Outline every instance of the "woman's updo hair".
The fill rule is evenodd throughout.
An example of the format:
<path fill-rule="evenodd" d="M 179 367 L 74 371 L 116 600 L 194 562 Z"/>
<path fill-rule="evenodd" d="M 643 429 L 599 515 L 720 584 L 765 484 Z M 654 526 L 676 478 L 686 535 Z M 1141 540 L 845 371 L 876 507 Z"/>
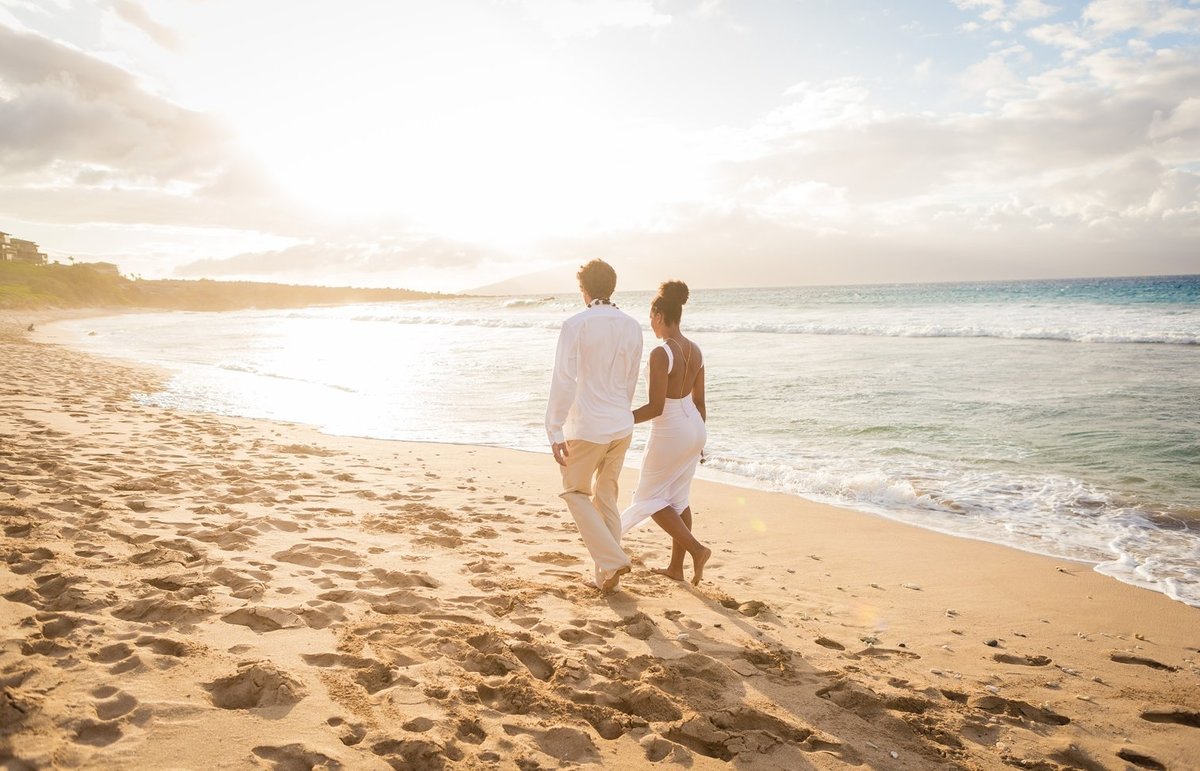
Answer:
<path fill-rule="evenodd" d="M 665 282 L 660 286 L 658 294 L 652 302 L 651 308 L 652 312 L 662 314 L 665 322 L 669 324 L 678 324 L 682 315 L 682 306 L 688 301 L 689 293 L 687 285 L 681 281 L 674 280 Z"/>

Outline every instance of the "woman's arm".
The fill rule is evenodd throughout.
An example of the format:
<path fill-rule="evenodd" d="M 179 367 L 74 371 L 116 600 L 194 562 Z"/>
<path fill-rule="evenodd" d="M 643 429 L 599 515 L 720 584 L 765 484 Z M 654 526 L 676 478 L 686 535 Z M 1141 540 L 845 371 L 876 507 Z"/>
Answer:
<path fill-rule="evenodd" d="M 648 403 L 633 411 L 635 424 L 647 421 L 662 414 L 665 402 L 668 376 L 667 367 L 667 354 L 661 347 L 657 347 L 650 353 L 649 366 Z"/>
<path fill-rule="evenodd" d="M 693 402 L 705 423 L 707 418 L 706 411 L 704 385 L 704 369 L 701 368 L 696 377 L 692 390 Z"/>

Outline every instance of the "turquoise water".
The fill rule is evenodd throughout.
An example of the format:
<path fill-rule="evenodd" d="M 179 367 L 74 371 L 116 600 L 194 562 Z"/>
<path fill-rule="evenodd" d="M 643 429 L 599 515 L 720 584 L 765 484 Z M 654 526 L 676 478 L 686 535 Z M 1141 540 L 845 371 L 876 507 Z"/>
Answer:
<path fill-rule="evenodd" d="M 684 329 L 705 349 L 710 438 L 704 475 L 871 511 L 928 528 L 1095 564 L 1099 571 L 1200 606 L 1200 276 L 1146 278 L 695 291 L 685 311 Z M 461 299 L 284 311 L 152 314 L 67 322 L 90 349 L 172 367 L 177 373 L 163 392 L 144 399 L 178 408 L 305 422 L 335 433 L 398 439 L 460 442 L 545 450 L 542 418 L 558 326 L 580 307 L 576 296 Z M 618 293 L 616 301 L 648 327 L 646 320 L 651 293 Z M 646 430 L 637 430 L 631 462 L 635 462 Z"/>

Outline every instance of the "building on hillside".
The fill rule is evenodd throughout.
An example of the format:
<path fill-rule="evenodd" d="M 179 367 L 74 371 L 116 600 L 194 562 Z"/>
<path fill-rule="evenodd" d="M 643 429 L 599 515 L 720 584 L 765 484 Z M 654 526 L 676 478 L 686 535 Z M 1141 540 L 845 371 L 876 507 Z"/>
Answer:
<path fill-rule="evenodd" d="M 38 249 L 38 245 L 34 242 L 22 239 L 14 238 L 9 234 L 0 232 L 0 261 L 19 262 L 38 265 L 43 265 L 47 263 L 47 255 Z"/>

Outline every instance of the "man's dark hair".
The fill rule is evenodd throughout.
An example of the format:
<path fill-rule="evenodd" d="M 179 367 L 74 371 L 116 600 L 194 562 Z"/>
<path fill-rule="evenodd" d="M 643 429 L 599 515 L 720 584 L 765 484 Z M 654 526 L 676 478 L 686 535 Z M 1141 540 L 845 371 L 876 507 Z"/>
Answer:
<path fill-rule="evenodd" d="M 616 274 L 614 269 L 607 263 L 599 259 L 594 259 L 581 267 L 577 274 L 577 278 L 581 288 L 593 299 L 610 299 L 616 285 Z"/>

